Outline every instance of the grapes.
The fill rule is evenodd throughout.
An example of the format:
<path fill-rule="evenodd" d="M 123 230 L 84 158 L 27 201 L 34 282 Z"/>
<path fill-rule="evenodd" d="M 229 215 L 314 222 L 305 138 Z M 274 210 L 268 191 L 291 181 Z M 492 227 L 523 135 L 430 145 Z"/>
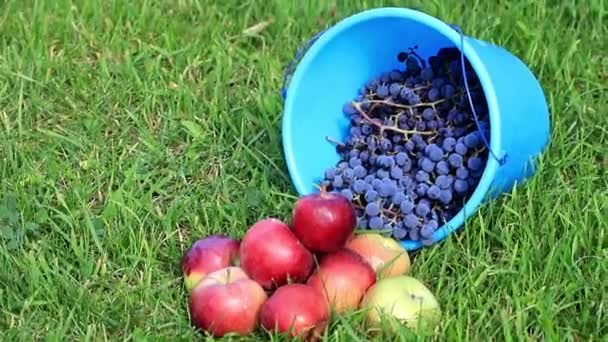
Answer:
<path fill-rule="evenodd" d="M 475 189 L 483 172 L 489 154 L 483 143 L 483 137 L 489 137 L 490 129 L 487 106 L 482 90 L 472 89 L 471 94 L 479 122 L 474 121 L 469 102 L 463 87 L 458 48 L 442 48 L 425 63 L 404 52 L 398 58 L 405 66 L 405 71 L 389 70 L 371 79 L 360 89 L 359 94 L 341 108 L 350 123 L 344 141 L 335 148 L 341 159 L 336 165 L 325 170 L 320 186 L 328 191 L 342 195 L 353 203 L 357 217 L 357 225 L 360 229 L 383 230 L 382 234 L 399 239 L 412 239 L 428 246 L 434 242 L 432 237 L 440 222 L 447 222 L 457 213 Z M 472 86 L 478 87 L 479 82 L 469 65 L 469 78 Z"/>
<path fill-rule="evenodd" d="M 424 109 L 422 113 L 422 117 L 423 119 L 428 121 L 433 119 L 435 116 L 435 112 L 431 107 Z"/>
<path fill-rule="evenodd" d="M 472 132 L 466 135 L 465 134 L 463 141 L 465 146 L 469 148 L 476 148 L 479 146 L 480 142 L 479 133 L 477 132 Z"/>
<path fill-rule="evenodd" d="M 440 162 L 443 157 L 443 150 L 440 148 L 435 144 L 430 144 L 426 146 L 425 151 L 426 155 L 434 162 Z"/>
<path fill-rule="evenodd" d="M 372 202 L 378 199 L 378 194 L 376 190 L 370 189 L 365 192 L 364 198 L 367 203 Z"/>
<path fill-rule="evenodd" d="M 481 170 L 482 166 L 482 162 L 480 158 L 476 157 L 470 157 L 472 158 L 468 159 L 467 164 L 468 168 L 473 171 L 477 171 Z"/>
<path fill-rule="evenodd" d="M 455 139 L 452 137 L 447 137 L 443 140 L 442 147 L 443 151 L 447 153 L 451 152 L 453 151 L 456 144 L 456 139 Z"/>
<path fill-rule="evenodd" d="M 425 202 L 419 202 L 415 209 L 415 214 L 421 217 L 427 216 L 430 211 L 430 208 L 428 204 Z"/>
<path fill-rule="evenodd" d="M 341 192 L 342 195 L 347 198 L 347 199 L 352 200 L 354 195 L 353 196 L 353 192 L 349 189 L 342 189 Z"/>
<path fill-rule="evenodd" d="M 419 183 L 428 182 L 430 178 L 430 177 L 428 173 L 423 170 L 419 170 L 416 174 L 415 177 L 416 181 L 421 182 Z"/>
<path fill-rule="evenodd" d="M 378 87 L 376 90 L 376 94 L 379 98 L 384 99 L 389 96 L 389 88 L 385 85 L 384 84 L 379 86 Z"/>
<path fill-rule="evenodd" d="M 457 168 L 462 165 L 463 161 L 463 157 L 460 154 L 454 153 L 448 157 L 448 162 L 452 167 Z"/>
<path fill-rule="evenodd" d="M 367 183 L 364 181 L 359 179 L 354 182 L 353 187 L 352 187 L 355 193 L 360 194 L 366 191 L 366 187 Z"/>
<path fill-rule="evenodd" d="M 468 150 L 468 149 L 464 143 L 460 142 L 456 144 L 454 149 L 456 153 L 457 153 L 463 156 L 467 154 Z"/>
<path fill-rule="evenodd" d="M 353 173 L 356 178 L 362 178 L 366 177 L 367 173 L 367 170 L 361 165 L 359 165 L 353 168 Z"/>
<path fill-rule="evenodd" d="M 401 89 L 401 85 L 398 83 L 392 83 L 389 88 L 389 90 L 390 96 L 395 97 L 400 94 Z"/>
<path fill-rule="evenodd" d="M 396 192 L 392 197 L 392 203 L 396 205 L 400 206 L 406 198 L 405 194 L 402 192 Z"/>
<path fill-rule="evenodd" d="M 419 165 L 422 170 L 428 173 L 430 173 L 434 170 L 435 166 L 435 163 L 430 159 L 426 157 L 425 157 L 423 158 L 422 158 Z"/>
<path fill-rule="evenodd" d="M 380 212 L 380 208 L 378 204 L 375 202 L 371 202 L 367 204 L 365 208 L 365 212 L 368 216 L 372 217 L 374 216 L 378 216 Z"/>
<path fill-rule="evenodd" d="M 433 185 L 429 187 L 426 193 L 427 197 L 434 200 L 438 199 L 441 191 L 439 187 L 435 185 Z"/>
<path fill-rule="evenodd" d="M 456 177 L 460 179 L 465 180 L 469 177 L 469 171 L 466 167 L 462 166 L 461 166 L 456 169 Z M 469 160 L 470 162 L 470 159 Z"/>
<path fill-rule="evenodd" d="M 375 217 L 370 218 L 368 223 L 370 228 L 373 229 L 377 229 L 375 230 L 381 229 L 383 225 L 383 219 L 377 216 L 373 216 Z"/>
<path fill-rule="evenodd" d="M 447 162 L 445 161 L 439 161 L 435 166 L 435 171 L 440 175 L 445 175 L 449 174 L 449 166 Z"/>
<path fill-rule="evenodd" d="M 332 168 L 325 170 L 325 178 L 328 180 L 333 180 L 335 178 L 336 174 L 336 170 Z"/>
<path fill-rule="evenodd" d="M 455 191 L 459 193 L 463 193 L 467 192 L 469 186 L 468 182 L 461 179 L 456 179 L 453 184 L 454 190 Z"/>
<path fill-rule="evenodd" d="M 418 223 L 418 217 L 414 214 L 410 213 L 405 216 L 403 223 L 407 228 L 412 228 L 417 227 Z"/>
<path fill-rule="evenodd" d="M 391 169 L 390 174 L 391 178 L 398 180 L 402 177 L 403 177 L 403 170 L 400 168 L 396 166 L 392 168 Z"/>

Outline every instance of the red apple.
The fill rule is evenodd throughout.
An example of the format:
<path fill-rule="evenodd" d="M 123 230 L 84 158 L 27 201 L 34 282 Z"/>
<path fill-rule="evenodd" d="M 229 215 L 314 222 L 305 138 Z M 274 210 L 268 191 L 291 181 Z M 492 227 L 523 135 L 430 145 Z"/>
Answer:
<path fill-rule="evenodd" d="M 250 227 L 243 237 L 240 248 L 240 265 L 251 279 L 255 280 L 266 289 L 273 289 L 291 282 L 304 282 L 311 273 L 313 265 L 313 257 L 310 251 L 305 248 L 284 222 L 274 218 L 268 218 L 259 221 Z"/>
<path fill-rule="evenodd" d="M 376 279 L 376 275 L 371 267 L 358 254 L 346 249 L 341 249 L 339 251 L 323 256 L 319 262 L 319 266 L 308 280 L 307 284 L 319 290 L 324 294 L 326 305 L 338 313 L 357 309 L 359 304 L 367 289 L 375 283 Z"/>
<path fill-rule="evenodd" d="M 234 266 L 238 263 L 239 241 L 224 235 L 219 234 L 209 236 L 196 241 L 185 254 L 182 260 L 182 271 L 184 275 L 184 280 L 187 291 L 191 291 L 203 277 L 210 273 L 230 266 Z"/>
<path fill-rule="evenodd" d="M 189 305 L 192 319 L 195 326 L 217 337 L 221 337 L 228 334 L 245 335 L 251 334 L 256 328 L 261 307 L 267 298 L 265 291 L 258 283 L 250 279 L 240 267 L 229 267 L 211 273 L 204 278 L 193 290 L 190 298 Z"/>
<path fill-rule="evenodd" d="M 289 284 L 278 288 L 268 299 L 263 305 L 260 314 L 260 324 L 265 330 L 281 333 L 287 333 L 293 337 L 297 336 L 306 340 L 314 340 L 321 337 L 329 319 L 329 310 L 325 304 L 324 299 L 320 291 L 310 286 L 303 284 Z"/>
<path fill-rule="evenodd" d="M 310 250 L 314 252 L 328 253 L 337 251 L 342 248 L 355 229 L 356 225 L 356 213 L 353 205 L 347 198 L 341 195 L 322 190 L 321 192 L 308 195 L 299 198 L 294 207 L 292 214 L 291 226 L 294 233 L 303 244 Z"/>
<path fill-rule="evenodd" d="M 411 263 L 409 255 L 405 248 L 395 240 L 377 233 L 364 233 L 356 236 L 348 241 L 345 247 L 361 256 L 372 268 L 376 273 L 378 278 L 392 277 L 407 274 L 410 269 Z"/>

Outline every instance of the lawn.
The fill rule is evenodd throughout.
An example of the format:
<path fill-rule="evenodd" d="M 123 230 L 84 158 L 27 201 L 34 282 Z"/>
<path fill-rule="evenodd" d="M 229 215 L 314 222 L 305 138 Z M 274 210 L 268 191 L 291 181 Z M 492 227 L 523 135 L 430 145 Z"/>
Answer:
<path fill-rule="evenodd" d="M 288 217 L 296 195 L 286 171 L 280 143 L 282 72 L 299 45 L 318 31 L 351 14 L 382 5 L 415 6 L 443 20 L 460 25 L 467 34 L 502 45 L 525 61 L 541 81 L 551 108 L 551 141 L 533 180 L 481 208 L 458 234 L 415 255 L 413 275 L 430 285 L 442 305 L 445 317 L 434 336 L 436 340 L 503 340 L 598 341 L 608 337 L 608 117 L 602 106 L 608 104 L 607 3 L 602 0 L 574 1 L 525 0 L 499 1 L 322 1 L 248 0 L 68 1 L 0 0 L 0 339 L 4 341 L 41 340 L 190 340 L 204 337 L 190 326 L 178 260 L 192 241 L 209 233 L 228 233 L 238 237 L 255 221 L 266 216 Z M 335 320 L 326 334 L 331 341 L 366 340 L 356 315 Z M 270 24 L 251 36 L 242 30 L 273 18 Z M 271 338 L 260 333 L 250 340 Z M 406 332 L 394 340 L 406 340 Z"/>

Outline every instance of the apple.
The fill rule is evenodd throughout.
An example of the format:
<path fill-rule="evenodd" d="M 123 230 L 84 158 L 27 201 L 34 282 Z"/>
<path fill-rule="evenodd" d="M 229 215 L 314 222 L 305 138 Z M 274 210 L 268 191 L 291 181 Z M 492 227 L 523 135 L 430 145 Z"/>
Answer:
<path fill-rule="evenodd" d="M 267 218 L 259 221 L 250 227 L 243 237 L 240 247 L 240 265 L 250 278 L 258 282 L 263 288 L 270 290 L 291 282 L 305 282 L 312 270 L 313 264 L 313 255 L 296 237 L 287 225 L 279 219 L 273 218 Z"/>
<path fill-rule="evenodd" d="M 432 329 L 439 323 L 441 316 L 441 310 L 438 302 L 427 286 L 413 277 L 403 275 L 398 277 L 385 278 L 378 281 L 368 290 L 361 303 L 361 308 L 366 310 L 366 321 L 371 328 L 380 328 L 383 318 L 388 318 L 389 325 L 392 329 L 396 329 L 395 322 L 399 322 L 414 330 L 423 329 L 421 330 Z"/>
<path fill-rule="evenodd" d="M 230 266 L 234 266 L 238 264 L 239 241 L 224 235 L 219 234 L 215 235 L 211 235 L 196 241 L 193 244 L 184 256 L 181 263 L 185 286 L 188 291 L 191 291 L 201 279 L 210 273 Z"/>
<path fill-rule="evenodd" d="M 342 248 L 356 228 L 356 213 L 353 204 L 345 197 L 339 194 L 327 192 L 322 188 L 321 192 L 307 195 L 299 198 L 296 203 L 292 211 L 291 228 L 298 239 L 312 252 L 325 253 L 335 252 Z"/>
<path fill-rule="evenodd" d="M 347 249 L 342 249 L 336 252 L 324 255 L 319 262 L 319 266 L 314 272 L 308 280 L 307 284 L 319 290 L 323 293 L 326 305 L 337 313 L 342 313 L 348 311 L 357 309 L 367 289 L 374 284 L 376 280 L 376 275 L 372 268 L 357 254 Z"/>
<path fill-rule="evenodd" d="M 260 324 L 265 330 L 281 333 L 286 333 L 293 337 L 299 337 L 305 340 L 315 340 L 321 337 L 327 325 L 329 318 L 329 310 L 325 304 L 323 296 L 320 291 L 308 285 L 295 283 L 285 285 L 278 288 L 268 299 L 262 306 L 260 313 Z"/>
<path fill-rule="evenodd" d="M 258 283 L 250 279 L 242 269 L 238 267 L 231 266 L 211 273 L 201 280 L 193 290 L 189 302 L 189 307 L 194 325 L 198 328 L 208 332 L 217 338 L 228 334 L 245 335 L 251 334 L 257 326 L 260 310 L 268 295 Z"/>
<path fill-rule="evenodd" d="M 382 235 L 377 233 L 363 233 L 356 236 L 348 241 L 345 247 L 361 256 L 374 270 L 378 278 L 392 277 L 406 274 L 410 271 L 411 263 L 409 255 L 405 248 L 394 239 Z"/>

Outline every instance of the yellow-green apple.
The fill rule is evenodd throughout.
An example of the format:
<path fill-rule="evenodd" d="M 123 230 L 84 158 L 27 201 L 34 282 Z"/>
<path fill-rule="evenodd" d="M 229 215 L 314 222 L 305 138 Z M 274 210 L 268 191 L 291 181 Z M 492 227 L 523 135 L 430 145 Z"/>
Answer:
<path fill-rule="evenodd" d="M 304 340 L 317 340 L 322 336 L 329 319 L 329 311 L 322 295 L 320 291 L 308 285 L 295 283 L 285 285 L 278 288 L 268 299 L 263 305 L 260 312 L 260 324 L 265 330 L 281 333 L 288 334 L 292 337 L 298 337 Z"/>
<path fill-rule="evenodd" d="M 441 310 L 438 301 L 425 284 L 418 280 L 412 277 L 403 275 L 379 280 L 368 290 L 361 303 L 360 307 L 366 311 L 366 322 L 372 329 L 376 329 L 382 326 L 383 321 L 389 322 L 389 327 L 394 331 L 397 327 L 393 324 L 396 322 L 403 324 L 413 330 L 421 329 L 425 331 L 428 329 L 433 329 L 439 322 L 441 318 Z"/>
<path fill-rule="evenodd" d="M 346 243 L 346 248 L 353 251 L 362 257 L 374 270 L 378 278 L 391 277 L 407 274 L 410 271 L 411 263 L 409 255 L 405 248 L 394 239 L 377 233 L 363 233 L 355 236 Z"/>
<path fill-rule="evenodd" d="M 307 281 L 307 284 L 317 289 L 323 293 L 326 305 L 336 313 L 342 313 L 348 311 L 357 309 L 362 298 L 368 288 L 375 283 L 376 276 L 372 268 L 357 254 L 347 249 L 342 249 L 337 252 L 326 254 L 320 258 L 318 267 Z"/>
<path fill-rule="evenodd" d="M 212 272 L 202 279 L 192 291 L 189 302 L 189 307 L 193 323 L 196 327 L 209 333 L 214 336 L 220 337 L 230 334 L 245 336 L 252 333 L 257 325 L 261 307 L 267 298 L 267 294 L 259 284 L 249 278 L 241 268 L 232 266 Z"/>
<path fill-rule="evenodd" d="M 345 197 L 339 194 L 327 192 L 323 188 L 320 192 L 307 195 L 299 198 L 295 204 L 292 212 L 291 227 L 297 238 L 310 250 L 317 253 L 328 253 L 337 251 L 342 248 L 355 229 L 356 225 L 356 213 L 353 204 Z"/>
<path fill-rule="evenodd" d="M 181 264 L 186 289 L 190 291 L 197 285 L 200 280 L 210 273 L 230 266 L 234 266 L 238 264 L 239 241 L 221 234 L 215 234 L 195 241 L 183 257 Z"/>
<path fill-rule="evenodd" d="M 259 221 L 249 228 L 242 239 L 240 247 L 240 265 L 250 278 L 258 282 L 263 288 L 270 290 L 291 282 L 305 282 L 313 268 L 313 255 L 296 237 L 287 225 L 279 219 L 273 218 L 267 218 Z"/>

